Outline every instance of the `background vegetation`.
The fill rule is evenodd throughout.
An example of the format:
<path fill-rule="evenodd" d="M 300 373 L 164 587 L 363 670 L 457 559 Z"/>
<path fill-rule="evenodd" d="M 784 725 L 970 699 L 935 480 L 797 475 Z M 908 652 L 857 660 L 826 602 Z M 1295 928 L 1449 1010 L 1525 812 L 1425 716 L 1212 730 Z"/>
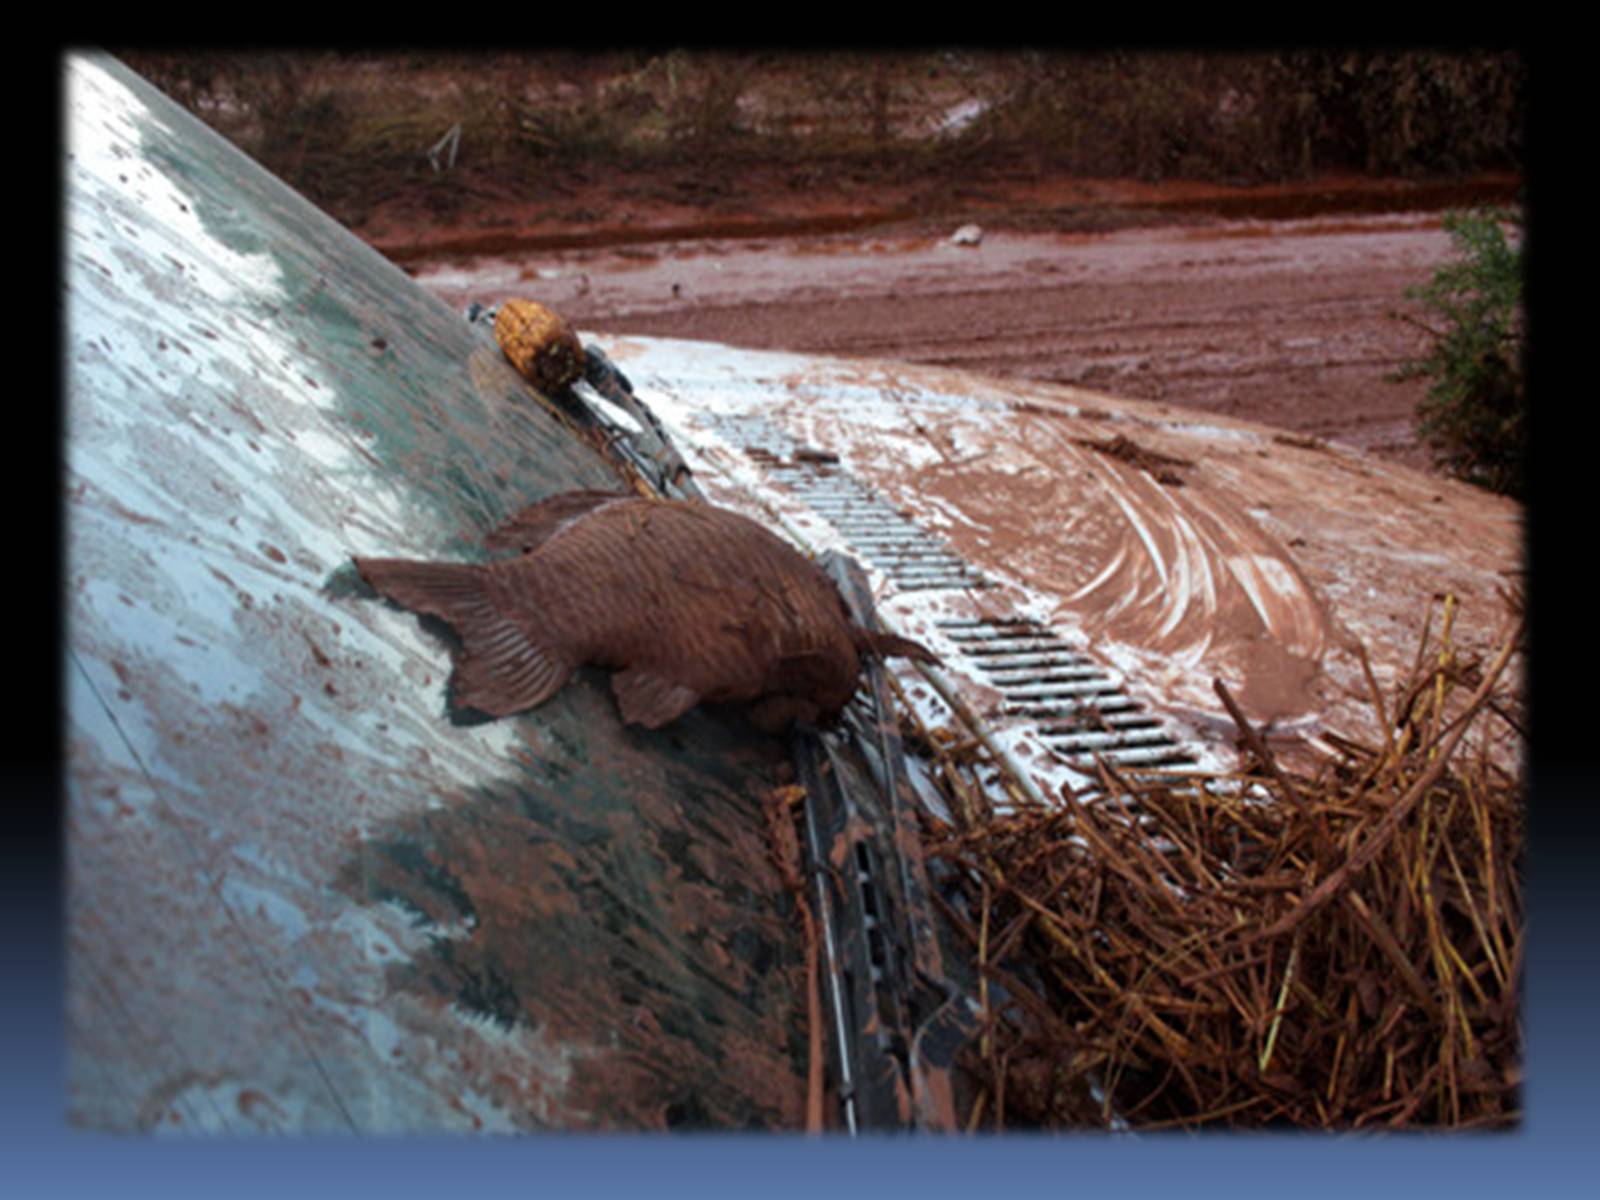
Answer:
<path fill-rule="evenodd" d="M 1426 306 L 1432 348 L 1427 356 L 1402 370 L 1401 377 L 1425 376 L 1433 382 L 1418 409 L 1418 432 L 1435 450 L 1439 463 L 1464 480 L 1520 498 L 1525 496 L 1530 416 L 1524 361 L 1527 334 L 1522 302 L 1523 246 L 1521 222 L 1504 212 L 1451 213 L 1444 222 L 1456 248 L 1456 258 L 1438 269 L 1429 284 L 1408 294 Z M 1507 238 L 1506 225 L 1514 227 L 1515 240 Z"/>
<path fill-rule="evenodd" d="M 1527 86 L 1525 63 L 1513 52 L 1317 49 L 1220 53 L 1133 51 L 739 51 L 641 50 L 497 53 L 129 51 L 123 59 L 297 188 L 342 217 L 396 187 L 428 185 L 445 197 L 490 179 L 526 187 L 587 165 L 691 164 L 708 171 L 766 161 L 905 175 L 958 164 L 1150 179 L 1178 177 L 1260 183 L 1334 170 L 1399 175 L 1447 175 L 1521 167 Z M 440 171 L 428 150 L 457 125 L 460 133 L 453 169 Z"/>
<path fill-rule="evenodd" d="M 649 50 L 505 52 L 127 51 L 121 58 L 343 223 L 359 229 L 376 207 L 398 197 L 446 220 L 483 198 L 554 199 L 587 170 L 629 173 L 680 201 L 709 202 L 737 194 L 740 171 L 764 165 L 797 189 L 925 177 L 944 188 L 981 172 L 1264 183 L 1333 172 L 1441 178 L 1523 169 L 1527 66 L 1515 52 L 1321 48 L 1207 53 L 1160 51 L 869 51 Z M 1407 371 L 1434 381 L 1418 413 L 1421 432 L 1455 474 L 1497 490 L 1521 494 L 1527 420 L 1521 358 L 1520 253 L 1509 248 L 1496 220 L 1460 217 L 1450 226 L 1464 259 L 1413 295 L 1427 310 L 1434 351 Z"/>

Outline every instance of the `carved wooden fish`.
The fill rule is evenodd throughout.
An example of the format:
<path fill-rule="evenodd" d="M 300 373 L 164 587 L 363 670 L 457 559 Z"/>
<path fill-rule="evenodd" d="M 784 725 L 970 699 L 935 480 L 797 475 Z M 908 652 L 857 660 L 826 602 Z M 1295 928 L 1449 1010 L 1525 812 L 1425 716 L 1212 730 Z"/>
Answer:
<path fill-rule="evenodd" d="M 532 708 L 554 696 L 581 664 L 613 668 L 612 685 L 623 719 L 652 729 L 667 724 L 700 701 L 755 701 L 752 716 L 770 729 L 795 719 L 828 720 L 836 716 L 856 689 L 863 653 L 939 660 L 917 641 L 869 632 L 854 624 L 835 585 L 819 567 L 759 524 L 708 504 L 584 490 L 553 496 L 522 511 L 486 538 L 486 546 L 522 550 L 520 557 L 482 565 L 357 558 L 356 567 L 377 591 L 409 609 L 442 617 L 461 635 L 453 689 L 458 703 L 497 716 Z"/>

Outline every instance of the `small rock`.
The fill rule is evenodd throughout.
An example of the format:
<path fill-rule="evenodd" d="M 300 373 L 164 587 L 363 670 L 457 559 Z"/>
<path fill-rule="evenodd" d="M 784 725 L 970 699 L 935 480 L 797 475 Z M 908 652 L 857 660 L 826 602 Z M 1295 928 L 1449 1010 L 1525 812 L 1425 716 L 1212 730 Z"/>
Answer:
<path fill-rule="evenodd" d="M 959 228 L 948 240 L 953 244 L 963 246 L 976 246 L 981 242 L 983 235 L 982 229 L 977 224 L 966 224 Z"/>

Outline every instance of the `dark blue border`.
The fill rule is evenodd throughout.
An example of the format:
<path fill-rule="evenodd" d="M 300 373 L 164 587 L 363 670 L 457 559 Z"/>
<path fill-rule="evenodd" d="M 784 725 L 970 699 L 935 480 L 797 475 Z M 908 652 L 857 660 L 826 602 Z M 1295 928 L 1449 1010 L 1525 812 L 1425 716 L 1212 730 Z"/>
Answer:
<path fill-rule="evenodd" d="M 11 775 L 6 797 L 12 816 L 30 811 L 42 819 L 18 823 L 24 836 L 7 841 L 0 894 L 9 960 L 0 1013 L 0 1188 L 23 1197 L 290 1197 L 301 1195 L 431 1196 L 485 1184 L 509 1195 L 686 1197 L 879 1195 L 1036 1197 L 1109 1187 L 1114 1195 L 1227 1196 L 1272 1191 L 1295 1197 L 1420 1193 L 1460 1197 L 1556 1194 L 1592 1174 L 1600 1135 L 1594 1112 L 1595 958 L 1590 923 L 1595 772 L 1557 763 L 1535 775 L 1528 969 L 1528 1115 L 1523 1131 L 1505 1134 L 1374 1137 L 1273 1136 L 870 1139 L 859 1142 L 766 1136 L 666 1137 L 559 1136 L 517 1139 L 291 1139 L 171 1141 L 81 1133 L 63 1125 L 60 921 L 53 787 L 45 777 Z"/>
<path fill-rule="evenodd" d="M 1537 760 L 1531 804 L 1529 909 L 1527 1121 L 1519 1134 L 1372 1139 L 1275 1137 L 873 1140 L 862 1143 L 759 1137 L 657 1139 L 590 1137 L 455 1141 L 413 1139 L 166 1142 L 75 1133 L 63 1126 L 59 811 L 50 724 L 60 711 L 53 683 L 57 620 L 48 568 L 34 599 L 9 621 L 11 695 L 32 715 L 12 716 L 0 785 L 7 835 L 0 847 L 0 1188 L 17 1197 L 209 1198 L 295 1200 L 305 1196 L 437 1196 L 464 1192 L 504 1196 L 789 1197 L 829 1200 L 836 1196 L 1032 1200 L 1047 1196 L 1280 1197 L 1358 1200 L 1394 1195 L 1511 1200 L 1591 1191 L 1598 1166 L 1596 948 L 1593 935 L 1600 777 L 1595 768 L 1593 645 L 1594 441 L 1587 439 L 1592 419 L 1550 406 L 1536 424 L 1535 539 L 1535 742 L 1560 754 Z M 1571 405 L 1593 407 L 1594 367 L 1566 380 L 1552 362 L 1567 345 L 1592 345 L 1592 328 L 1570 343 L 1564 286 L 1538 286 L 1560 272 L 1559 222 L 1539 220 L 1534 235 L 1535 392 L 1556 398 L 1564 382 Z M 60 488 L 48 454 L 26 458 L 7 484 L 33 501 L 8 513 L 38 512 Z M 35 523 L 23 530 L 23 563 L 58 562 L 52 531 Z M 29 444 L 51 446 L 53 415 L 43 403 L 27 428 Z M 1553 189 L 1533 189 L 1542 215 L 1560 202 Z M 1593 321 L 1587 283 L 1577 295 L 1586 327 Z M 57 315 L 48 299 L 34 308 L 47 324 Z M 1568 655 L 1550 651 L 1579 629 Z M 48 354 L 48 333 L 30 358 Z"/>

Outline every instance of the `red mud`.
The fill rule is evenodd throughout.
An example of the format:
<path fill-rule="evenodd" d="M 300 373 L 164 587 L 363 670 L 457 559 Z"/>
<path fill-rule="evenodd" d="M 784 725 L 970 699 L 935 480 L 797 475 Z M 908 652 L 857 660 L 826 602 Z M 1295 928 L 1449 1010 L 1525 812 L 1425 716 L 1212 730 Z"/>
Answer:
<path fill-rule="evenodd" d="M 1453 252 L 1441 222 L 1445 209 L 1514 203 L 1519 181 L 1505 176 L 1449 187 L 1344 179 L 1262 188 L 1045 179 L 951 179 L 945 191 L 839 186 L 784 187 L 755 174 L 732 193 L 682 201 L 683 188 L 588 181 L 575 189 L 566 215 L 504 207 L 479 214 L 482 226 L 408 233 L 402 220 L 378 216 L 365 232 L 450 306 L 523 295 L 551 304 L 582 330 L 720 341 L 730 345 L 958 367 L 1001 378 L 1047 381 L 1103 394 L 1285 430 L 1272 461 L 1174 445 L 1183 456 L 1206 459 L 1195 486 L 1145 488 L 1153 501 L 1201 505 L 1199 535 L 1224 521 L 1210 473 L 1226 474 L 1233 505 L 1270 513 L 1292 548 L 1294 571 L 1319 599 L 1270 639 L 1241 643 L 1241 654 L 1281 645 L 1281 660 L 1235 663 L 1245 675 L 1282 685 L 1242 693 L 1256 715 L 1303 704 L 1307 668 L 1349 629 L 1367 641 L 1377 660 L 1407 661 L 1428 597 L 1446 585 L 1469 602 L 1479 641 L 1498 619 L 1500 605 L 1472 571 L 1504 579 L 1516 565 L 1514 505 L 1439 477 L 1413 428 L 1426 380 L 1394 381 L 1395 369 L 1428 349 L 1405 290 L 1424 283 Z M 1296 469 L 1331 441 L 1423 473 L 1412 477 L 1352 466 L 1345 488 Z M 1163 587 L 1153 585 L 1147 603 L 1121 615 L 1148 622 L 1166 640 L 1212 633 L 1176 619 Z M 1251 619 L 1262 580 L 1218 597 L 1212 623 L 1233 612 Z M 458 257 L 475 236 L 491 236 L 496 257 Z M 959 244 L 951 235 L 969 223 L 982 230 L 976 244 Z M 1352 676 L 1339 684 L 1358 703 L 1365 686 Z M 1093 580 L 1052 579 L 1069 594 Z"/>
<path fill-rule="evenodd" d="M 1510 176 L 1445 185 L 1340 178 L 1249 188 L 1208 184 L 962 176 L 946 183 L 858 185 L 754 169 L 731 183 L 625 177 L 571 180 L 562 204 L 496 202 L 449 226 L 398 208 L 375 212 L 360 232 L 453 307 L 520 294 L 551 304 L 582 329 L 716 341 L 755 348 L 894 359 L 966 368 L 1002 377 L 1047 380 L 1237 417 L 1358 447 L 1415 468 L 1431 466 L 1411 427 L 1425 381 L 1394 382 L 1389 374 L 1427 347 L 1419 328 L 1399 318 L 1406 288 L 1424 283 L 1451 251 L 1439 221 L 1444 208 L 1513 203 L 1519 182 Z M 977 245 L 957 245 L 949 236 L 968 223 L 983 230 Z"/>

